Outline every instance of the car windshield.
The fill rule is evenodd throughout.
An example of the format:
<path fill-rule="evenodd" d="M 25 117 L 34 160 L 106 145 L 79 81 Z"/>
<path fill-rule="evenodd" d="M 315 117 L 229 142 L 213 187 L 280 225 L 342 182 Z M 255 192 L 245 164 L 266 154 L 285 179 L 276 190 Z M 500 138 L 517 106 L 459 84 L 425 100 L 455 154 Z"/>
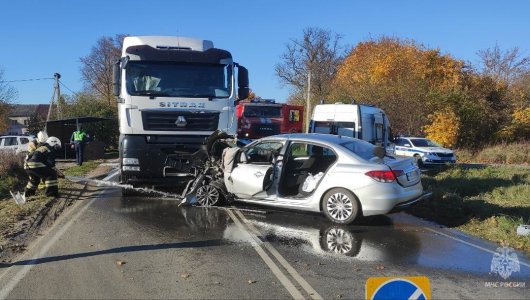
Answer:
<path fill-rule="evenodd" d="M 343 143 L 339 144 L 342 146 L 355 154 L 360 157 L 366 160 L 369 160 L 375 157 L 373 150 L 375 146 L 367 142 L 358 140 L 353 140 L 355 141 L 350 141 Z"/>
<path fill-rule="evenodd" d="M 415 147 L 441 147 L 440 145 L 428 139 L 410 139 L 412 143 Z"/>
<path fill-rule="evenodd" d="M 248 117 L 255 117 L 274 118 L 281 117 L 281 108 L 278 106 L 264 106 L 258 105 L 254 106 L 250 105 L 246 105 L 248 106 L 245 106 L 243 116 Z"/>
<path fill-rule="evenodd" d="M 143 96 L 178 97 L 205 98 L 229 98 L 231 91 L 231 87 L 232 69 L 231 65 L 215 64 L 193 64 L 150 62 L 145 62 L 128 62 L 126 71 L 127 91 L 130 95 Z"/>

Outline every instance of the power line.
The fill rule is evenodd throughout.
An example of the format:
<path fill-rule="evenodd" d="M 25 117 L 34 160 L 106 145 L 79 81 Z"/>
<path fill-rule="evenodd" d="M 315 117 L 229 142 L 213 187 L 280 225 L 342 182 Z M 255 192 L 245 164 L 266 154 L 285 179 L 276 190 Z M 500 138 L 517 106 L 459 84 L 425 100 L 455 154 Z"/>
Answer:
<path fill-rule="evenodd" d="M 75 92 L 64 84 L 62 81 L 59 81 L 60 85 L 62 86 L 72 93 L 76 95 L 79 93 Z"/>
<path fill-rule="evenodd" d="M 32 81 L 47 80 L 54 80 L 54 78 L 37 78 L 33 79 L 29 79 L 13 80 L 6 80 L 0 81 L 0 83 L 5 83 L 22 82 Z"/>

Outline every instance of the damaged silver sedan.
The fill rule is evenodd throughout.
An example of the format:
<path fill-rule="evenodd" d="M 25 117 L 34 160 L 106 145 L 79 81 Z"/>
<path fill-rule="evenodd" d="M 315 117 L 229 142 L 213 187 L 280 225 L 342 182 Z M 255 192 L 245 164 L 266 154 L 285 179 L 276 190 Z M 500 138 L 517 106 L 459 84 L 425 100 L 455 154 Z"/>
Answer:
<path fill-rule="evenodd" d="M 272 136 L 258 140 L 242 148 L 230 147 L 216 140 L 209 148 L 211 162 L 195 185 L 196 197 L 200 205 L 217 205 L 223 197 L 229 201 L 236 201 L 291 209 L 324 213 L 331 221 L 341 224 L 351 224 L 357 217 L 384 214 L 406 207 L 428 197 L 423 191 L 420 179 L 420 171 L 412 158 L 397 158 L 386 156 L 384 150 L 369 143 L 353 138 L 321 134 L 291 134 Z"/>

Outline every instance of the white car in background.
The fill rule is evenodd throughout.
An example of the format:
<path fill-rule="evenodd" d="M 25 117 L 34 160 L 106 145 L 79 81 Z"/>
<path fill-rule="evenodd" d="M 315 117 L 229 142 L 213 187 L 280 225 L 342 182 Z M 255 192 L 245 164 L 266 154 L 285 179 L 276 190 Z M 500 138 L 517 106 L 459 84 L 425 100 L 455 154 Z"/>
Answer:
<path fill-rule="evenodd" d="M 443 147 L 431 140 L 426 138 L 412 137 L 399 137 L 395 139 L 394 154 L 398 156 L 407 156 L 416 158 L 419 166 L 426 165 L 435 165 L 456 163 L 456 156 L 454 151 Z"/>
<path fill-rule="evenodd" d="M 0 151 L 8 150 L 9 151 L 13 151 L 17 153 L 23 153 L 28 151 L 28 143 L 34 139 L 34 137 L 28 136 L 0 136 Z"/>

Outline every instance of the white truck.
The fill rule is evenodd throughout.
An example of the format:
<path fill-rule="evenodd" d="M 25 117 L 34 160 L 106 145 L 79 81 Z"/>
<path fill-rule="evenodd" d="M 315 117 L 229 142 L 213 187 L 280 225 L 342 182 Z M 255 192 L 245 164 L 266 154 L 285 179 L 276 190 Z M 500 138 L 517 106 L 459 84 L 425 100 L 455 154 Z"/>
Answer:
<path fill-rule="evenodd" d="M 390 128 L 390 123 L 384 111 L 372 105 L 335 103 L 336 104 L 320 104 L 315 106 L 309 128 L 309 132 L 330 134 L 346 136 L 357 138 L 385 148 L 389 146 Z"/>
<path fill-rule="evenodd" d="M 249 93 L 248 70 L 233 61 L 232 56 L 228 51 L 215 48 L 212 41 L 182 37 L 160 36 L 131 36 L 124 39 L 121 59 L 114 65 L 114 93 L 118 98 L 119 128 L 120 133 L 119 150 L 121 177 L 119 182 L 139 186 L 149 186 L 172 185 L 180 178 L 189 178 L 197 164 L 204 163 L 203 158 L 196 155 L 204 145 L 206 138 L 219 128 L 231 135 L 236 135 L 237 123 L 235 116 L 235 107 L 240 99 L 247 98 Z M 237 81 L 235 74 L 237 69 Z"/>

